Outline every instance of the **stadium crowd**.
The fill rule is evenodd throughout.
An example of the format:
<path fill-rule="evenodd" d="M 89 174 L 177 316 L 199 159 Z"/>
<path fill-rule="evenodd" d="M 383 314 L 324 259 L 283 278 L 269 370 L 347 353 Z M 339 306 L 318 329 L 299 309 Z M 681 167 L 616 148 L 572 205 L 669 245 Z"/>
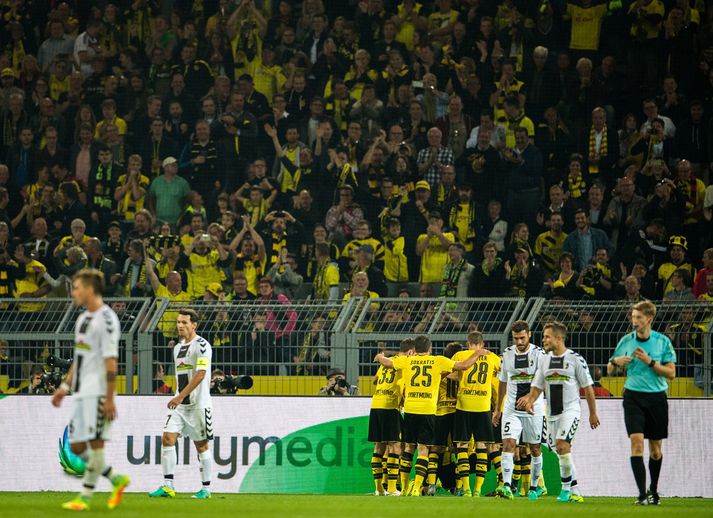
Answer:
<path fill-rule="evenodd" d="M 713 35 L 713 5 L 702 0 L 566 1 L 474 0 L 303 0 L 155 0 L 77 1 L 1 0 L 0 13 L 0 299 L 66 296 L 70 276 L 85 265 L 105 272 L 108 296 L 155 296 L 178 300 L 262 301 L 288 305 L 291 300 L 410 295 L 450 297 L 542 296 L 559 299 L 713 301 Z M 269 313 L 261 324 L 278 335 L 292 332 L 298 316 L 288 310 L 284 328 L 271 329 Z M 317 337 L 325 322 L 318 318 L 311 331 Z"/>

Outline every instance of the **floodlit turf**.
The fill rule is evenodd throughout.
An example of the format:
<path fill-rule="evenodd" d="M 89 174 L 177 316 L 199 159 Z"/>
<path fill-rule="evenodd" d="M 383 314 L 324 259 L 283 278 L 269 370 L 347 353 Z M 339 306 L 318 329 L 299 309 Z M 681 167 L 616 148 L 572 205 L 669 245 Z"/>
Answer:
<path fill-rule="evenodd" d="M 108 495 L 100 493 L 93 498 L 90 514 L 142 518 L 195 518 L 199 516 L 252 517 L 317 518 L 338 516 L 342 518 L 413 518 L 423 514 L 459 517 L 482 512 L 494 517 L 506 512 L 508 518 L 520 516 L 531 518 L 552 518 L 553 512 L 564 511 L 567 517 L 614 516 L 621 518 L 632 516 L 683 516 L 692 518 L 713 516 L 713 499 L 665 499 L 660 507 L 637 508 L 632 505 L 632 499 L 612 498 L 588 498 L 584 504 L 558 504 L 553 497 L 547 497 L 537 502 L 531 502 L 522 498 L 509 501 L 492 498 L 457 498 L 448 496 L 431 498 L 391 498 L 367 496 L 243 495 L 229 494 L 215 494 L 211 500 L 203 501 L 192 500 L 189 494 L 180 494 L 174 499 L 151 499 L 141 494 L 127 493 L 121 507 L 113 511 L 107 510 L 105 502 Z M 59 509 L 60 504 L 75 495 L 67 493 L 0 493 L 0 516 L 4 518 L 42 518 L 58 516 L 68 516 L 74 513 Z"/>

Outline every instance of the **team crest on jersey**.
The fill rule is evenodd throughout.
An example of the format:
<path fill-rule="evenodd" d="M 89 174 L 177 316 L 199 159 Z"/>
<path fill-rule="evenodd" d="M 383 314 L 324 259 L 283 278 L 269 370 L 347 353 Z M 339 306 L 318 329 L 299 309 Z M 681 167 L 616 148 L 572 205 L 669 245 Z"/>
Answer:
<path fill-rule="evenodd" d="M 81 350 L 91 350 L 91 347 L 87 344 L 80 340 L 79 342 L 75 343 L 75 348 Z"/>

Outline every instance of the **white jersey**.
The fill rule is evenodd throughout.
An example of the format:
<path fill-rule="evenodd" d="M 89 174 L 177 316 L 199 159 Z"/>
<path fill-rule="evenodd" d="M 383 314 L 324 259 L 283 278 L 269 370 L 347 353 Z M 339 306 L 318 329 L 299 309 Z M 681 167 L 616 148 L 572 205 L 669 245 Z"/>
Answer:
<path fill-rule="evenodd" d="M 585 359 L 568 348 L 563 355 L 559 356 L 548 354 L 541 356 L 538 369 L 532 382 L 532 386 L 542 390 L 546 393 L 548 405 L 548 417 L 555 417 L 568 412 L 580 413 L 580 387 L 586 387 L 594 384 Z"/>
<path fill-rule="evenodd" d="M 519 353 L 514 345 L 507 347 L 503 353 L 500 371 L 497 378 L 501 381 L 507 383 L 507 388 L 503 411 L 504 414 L 512 414 L 524 417 L 531 415 L 526 411 L 516 410 L 516 401 L 529 393 L 531 385 L 539 366 L 540 358 L 546 356 L 544 352 L 540 347 L 530 344 L 526 353 Z M 544 416 L 544 396 L 540 395 L 533 405 L 534 415 L 540 417 Z"/>
<path fill-rule="evenodd" d="M 203 338 L 197 335 L 187 344 L 183 340 L 176 345 L 173 352 L 175 365 L 176 381 L 176 395 L 185 388 L 199 371 L 207 371 L 204 379 L 189 395 L 181 404 L 186 405 L 196 405 L 203 408 L 211 407 L 210 389 L 212 346 Z"/>
<path fill-rule="evenodd" d="M 105 365 L 105 358 L 118 358 L 118 345 L 121 333 L 119 320 L 114 311 L 108 305 L 104 305 L 95 312 L 85 311 L 78 318 L 75 325 L 75 343 L 73 364 L 74 372 L 72 391 L 76 398 L 97 397 L 106 395 L 106 383 L 107 373 Z"/>

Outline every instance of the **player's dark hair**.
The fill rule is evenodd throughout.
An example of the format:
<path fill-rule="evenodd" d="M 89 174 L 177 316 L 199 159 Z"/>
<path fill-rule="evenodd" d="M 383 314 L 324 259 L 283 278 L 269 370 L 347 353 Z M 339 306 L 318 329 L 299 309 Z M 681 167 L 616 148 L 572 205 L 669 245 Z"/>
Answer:
<path fill-rule="evenodd" d="M 179 315 L 188 316 L 191 322 L 191 323 L 195 323 L 198 324 L 199 322 L 199 315 L 197 311 L 189 308 L 183 308 L 178 311 Z"/>
<path fill-rule="evenodd" d="M 468 334 L 467 339 L 468 344 L 471 344 L 476 345 L 484 343 L 484 338 L 482 333 L 478 331 L 473 331 Z"/>
<path fill-rule="evenodd" d="M 463 345 L 457 342 L 452 342 L 447 344 L 444 350 L 443 355 L 447 358 L 451 358 L 458 352 L 463 350 Z"/>
<path fill-rule="evenodd" d="M 529 332 L 530 328 L 529 323 L 523 320 L 517 320 L 512 324 L 511 329 L 511 333 Z"/>
<path fill-rule="evenodd" d="M 543 331 L 550 329 L 555 335 L 562 338 L 566 338 L 567 332 L 567 327 L 562 323 L 556 320 L 548 323 L 543 327 Z"/>
<path fill-rule="evenodd" d="M 413 339 L 414 348 L 417 353 L 427 353 L 432 348 L 432 344 L 429 338 L 423 335 L 419 335 Z"/>
<path fill-rule="evenodd" d="M 103 272 L 99 270 L 86 268 L 80 270 L 75 274 L 74 279 L 80 281 L 85 286 L 90 286 L 96 295 L 100 295 L 103 293 L 105 286 L 105 280 Z"/>
<path fill-rule="evenodd" d="M 406 338 L 401 341 L 400 345 L 400 349 L 399 349 L 401 353 L 405 353 L 413 349 L 414 349 L 414 343 L 413 339 L 409 338 Z"/>

